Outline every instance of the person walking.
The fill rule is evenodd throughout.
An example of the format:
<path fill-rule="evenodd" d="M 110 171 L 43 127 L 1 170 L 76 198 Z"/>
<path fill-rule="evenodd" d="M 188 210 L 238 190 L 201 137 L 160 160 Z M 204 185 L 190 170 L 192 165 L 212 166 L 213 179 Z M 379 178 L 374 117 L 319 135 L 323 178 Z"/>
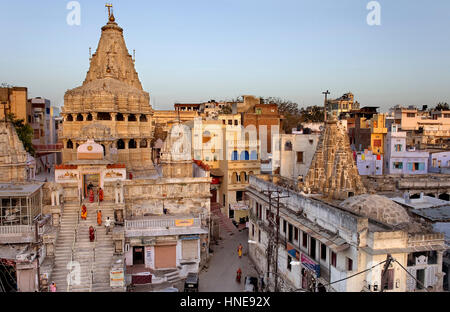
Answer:
<path fill-rule="evenodd" d="M 56 286 L 55 282 L 52 282 L 50 286 L 50 292 L 56 292 Z"/>
<path fill-rule="evenodd" d="M 98 191 L 99 201 L 102 202 L 104 198 L 104 192 L 102 188 L 100 187 Z"/>
<path fill-rule="evenodd" d="M 112 224 L 112 220 L 108 217 L 110 216 L 108 216 L 105 221 L 106 233 L 107 234 L 109 234 L 111 225 Z"/>
<path fill-rule="evenodd" d="M 90 225 L 89 230 L 89 236 L 90 242 L 93 242 L 95 239 L 95 231 L 92 225 L 91 227 Z"/>
<path fill-rule="evenodd" d="M 243 257 L 242 256 L 243 250 L 243 246 L 240 244 L 239 243 L 238 250 L 237 248 L 239 258 Z"/>
<path fill-rule="evenodd" d="M 87 209 L 85 205 L 83 204 L 81 211 L 81 218 L 84 220 L 86 220 L 87 216 Z"/>
<path fill-rule="evenodd" d="M 98 210 L 97 215 L 97 222 L 100 227 L 102 224 L 102 214 L 101 210 Z"/>

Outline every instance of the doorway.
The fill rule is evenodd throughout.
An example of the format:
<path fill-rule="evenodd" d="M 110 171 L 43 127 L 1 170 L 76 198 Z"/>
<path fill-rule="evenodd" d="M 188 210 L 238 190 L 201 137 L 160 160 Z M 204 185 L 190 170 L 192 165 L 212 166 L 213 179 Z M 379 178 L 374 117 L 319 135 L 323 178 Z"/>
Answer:
<path fill-rule="evenodd" d="M 418 269 L 416 272 L 416 278 L 417 280 L 416 285 L 416 289 L 423 289 L 423 286 L 425 282 L 425 269 Z"/>
<path fill-rule="evenodd" d="M 86 199 L 89 195 L 88 192 L 88 188 L 90 184 L 94 189 L 94 193 L 95 195 L 95 190 L 98 189 L 100 182 L 100 175 L 98 174 L 85 174 L 87 175 L 83 175 L 83 184 L 84 196 Z"/>
<path fill-rule="evenodd" d="M 145 264 L 144 263 L 144 247 L 140 246 L 134 246 L 133 249 L 133 265 Z"/>

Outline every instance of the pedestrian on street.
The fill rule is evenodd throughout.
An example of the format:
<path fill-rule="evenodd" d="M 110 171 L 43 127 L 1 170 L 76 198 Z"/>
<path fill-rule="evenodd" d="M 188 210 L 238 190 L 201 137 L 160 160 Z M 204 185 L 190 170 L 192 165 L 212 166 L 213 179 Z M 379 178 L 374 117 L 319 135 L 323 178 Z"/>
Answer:
<path fill-rule="evenodd" d="M 56 285 L 53 281 L 50 286 L 50 292 L 56 292 Z"/>
<path fill-rule="evenodd" d="M 243 247 L 241 244 L 239 244 L 238 249 L 237 248 L 239 258 L 241 258 L 242 257 Z"/>

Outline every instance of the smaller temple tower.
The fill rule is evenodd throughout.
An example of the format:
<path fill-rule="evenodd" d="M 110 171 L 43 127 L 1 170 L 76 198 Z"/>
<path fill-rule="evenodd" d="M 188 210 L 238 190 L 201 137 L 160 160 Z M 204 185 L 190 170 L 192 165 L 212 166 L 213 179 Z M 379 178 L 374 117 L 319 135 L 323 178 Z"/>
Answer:
<path fill-rule="evenodd" d="M 334 113 L 333 117 L 326 122 L 326 127 L 319 140 L 318 146 L 307 175 L 303 183 L 299 185 L 305 193 L 320 193 L 329 198 L 343 200 L 351 196 L 367 193 L 359 175 L 350 147 L 349 139 L 344 127 L 338 121 Z"/>
<path fill-rule="evenodd" d="M 9 122 L 0 122 L 0 182 L 23 182 L 27 180 L 27 153 L 24 148 L 22 143 L 19 138 L 13 125 Z"/>
<path fill-rule="evenodd" d="M 172 126 L 171 130 L 164 143 L 161 153 L 160 161 L 162 166 L 162 174 L 164 178 L 176 178 L 193 177 L 193 161 L 192 159 L 190 130 L 187 126 L 177 123 Z"/>

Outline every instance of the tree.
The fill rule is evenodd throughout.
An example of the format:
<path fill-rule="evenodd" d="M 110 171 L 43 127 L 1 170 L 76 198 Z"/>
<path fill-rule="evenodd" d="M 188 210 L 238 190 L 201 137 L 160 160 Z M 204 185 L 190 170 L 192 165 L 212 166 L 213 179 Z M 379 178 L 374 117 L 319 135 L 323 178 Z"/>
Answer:
<path fill-rule="evenodd" d="M 222 107 L 220 111 L 219 110 L 219 114 L 232 114 L 232 108 L 230 106 L 226 105 L 227 106 Z"/>
<path fill-rule="evenodd" d="M 449 109 L 449 104 L 445 102 L 446 103 L 442 102 L 440 102 L 436 105 L 435 109 L 436 111 L 449 110 L 450 108 Z"/>
<path fill-rule="evenodd" d="M 296 128 L 301 121 L 301 116 L 299 108 L 297 103 L 279 98 L 273 97 L 266 98 L 262 98 L 262 103 L 267 104 L 276 104 L 278 107 L 278 111 L 283 117 L 281 124 L 281 128 L 285 133 L 290 134 L 293 128 Z"/>
<path fill-rule="evenodd" d="M 22 142 L 25 149 L 25 150 L 33 156 L 35 156 L 35 151 L 32 144 L 32 140 L 34 135 L 34 131 L 32 127 L 28 124 L 24 124 L 24 119 L 17 119 L 13 113 L 8 113 L 8 118 L 15 128 L 16 131 L 19 138 Z"/>

